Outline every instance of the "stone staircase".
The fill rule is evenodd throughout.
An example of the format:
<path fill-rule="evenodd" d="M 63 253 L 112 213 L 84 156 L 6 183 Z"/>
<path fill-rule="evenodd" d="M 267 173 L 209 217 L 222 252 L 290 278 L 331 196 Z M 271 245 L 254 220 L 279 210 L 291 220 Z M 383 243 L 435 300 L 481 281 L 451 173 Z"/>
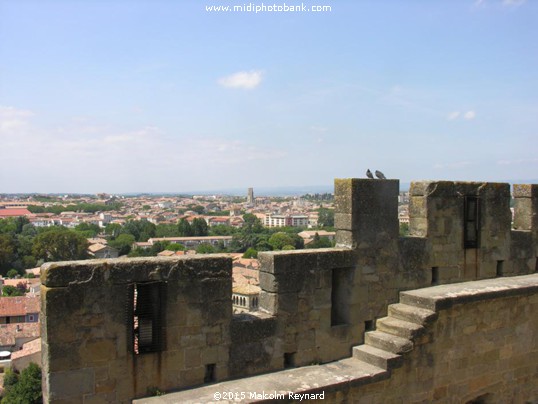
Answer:
<path fill-rule="evenodd" d="M 361 361 L 390 372 L 393 369 L 400 367 L 403 363 L 403 359 L 402 355 L 413 350 L 415 345 L 421 342 L 420 337 L 425 334 L 425 327 L 437 318 L 437 313 L 427 309 L 409 304 L 397 303 L 388 306 L 388 316 L 377 320 L 375 331 L 369 331 L 365 333 L 365 344 L 353 347 L 353 357 Z"/>

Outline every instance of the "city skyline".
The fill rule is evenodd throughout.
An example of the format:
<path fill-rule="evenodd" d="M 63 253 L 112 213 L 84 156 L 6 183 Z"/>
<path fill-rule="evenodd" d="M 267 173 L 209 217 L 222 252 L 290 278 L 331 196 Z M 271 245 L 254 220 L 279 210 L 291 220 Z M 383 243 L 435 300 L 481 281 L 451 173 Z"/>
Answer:
<path fill-rule="evenodd" d="M 307 5 L 326 3 L 332 10 L 318 13 L 292 12 L 208 12 L 206 5 L 245 5 L 236 1 L 123 1 L 101 2 L 0 0 L 0 193 L 98 193 L 153 193 L 277 187 L 331 185 L 334 178 L 365 177 L 366 168 L 378 169 L 404 183 L 424 179 L 490 181 L 533 180 L 537 177 L 538 115 L 538 25 L 538 3 L 519 0 L 463 0 L 451 2 L 335 1 L 302 2 Z"/>

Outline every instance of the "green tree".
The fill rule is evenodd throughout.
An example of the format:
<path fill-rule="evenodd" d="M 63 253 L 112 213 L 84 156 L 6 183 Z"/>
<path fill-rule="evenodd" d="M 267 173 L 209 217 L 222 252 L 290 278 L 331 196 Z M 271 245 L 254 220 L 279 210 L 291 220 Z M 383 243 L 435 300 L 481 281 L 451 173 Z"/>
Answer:
<path fill-rule="evenodd" d="M 22 236 L 30 237 L 34 237 L 37 235 L 37 231 L 34 225 L 32 224 L 25 224 L 22 228 L 22 230 L 20 234 Z"/>
<path fill-rule="evenodd" d="M 3 404 L 39 404 L 43 402 L 42 398 L 41 375 L 41 369 L 36 363 L 30 363 L 30 365 L 20 373 L 16 382 L 7 387 L 5 385 L 5 395 L 1 402 Z"/>
<path fill-rule="evenodd" d="M 167 245 L 165 249 L 171 251 L 184 251 L 186 248 L 182 244 L 178 243 L 171 243 Z"/>
<path fill-rule="evenodd" d="M 8 389 L 13 386 L 17 383 L 19 379 L 19 375 L 11 368 L 7 367 L 4 377 L 3 385 L 4 389 Z"/>
<path fill-rule="evenodd" d="M 128 254 L 131 250 L 132 246 L 136 240 L 132 234 L 120 234 L 115 240 L 111 240 L 109 243 L 110 246 L 117 249 L 119 251 L 119 255 L 124 255 Z"/>
<path fill-rule="evenodd" d="M 192 227 L 193 236 L 201 237 L 202 236 L 207 236 L 208 234 L 208 227 L 207 223 L 204 219 L 200 218 L 195 218 L 192 223 L 191 227 Z"/>
<path fill-rule="evenodd" d="M 215 251 L 214 247 L 211 245 L 207 243 L 202 243 L 197 246 L 196 251 L 199 254 L 207 254 L 214 253 Z"/>
<path fill-rule="evenodd" d="M 154 242 L 150 249 L 149 249 L 152 254 L 153 255 L 155 256 L 166 248 L 167 244 L 168 243 L 162 242 Z"/>
<path fill-rule="evenodd" d="M 30 224 L 30 223 L 29 219 L 23 216 L 19 216 L 15 218 L 16 233 L 19 234 L 23 231 L 24 226 Z"/>
<path fill-rule="evenodd" d="M 137 247 L 132 250 L 132 251 L 128 253 L 128 257 L 143 257 L 154 256 L 154 255 L 149 249 L 145 249 L 138 247 Z"/>
<path fill-rule="evenodd" d="M 16 246 L 14 240 L 12 236 L 8 234 L 0 234 L 0 273 L 5 274 L 8 269 L 11 269 L 12 263 L 16 258 Z"/>
<path fill-rule="evenodd" d="M 315 235 L 312 242 L 307 245 L 306 248 L 312 249 L 313 248 L 328 248 L 332 247 L 332 243 L 331 242 L 327 237 L 320 237 L 318 233 L 315 233 Z"/>
<path fill-rule="evenodd" d="M 2 296 L 7 297 L 25 296 L 25 292 L 18 288 L 10 285 L 7 285 L 2 287 Z"/>
<path fill-rule="evenodd" d="M 282 250 L 284 246 L 289 245 L 294 247 L 295 241 L 291 235 L 287 233 L 283 232 L 278 232 L 271 235 L 271 236 L 268 241 L 268 242 L 272 247 L 275 250 Z"/>
<path fill-rule="evenodd" d="M 173 224 L 158 224 L 156 227 L 156 237 L 176 237 L 180 236 L 178 226 Z"/>
<path fill-rule="evenodd" d="M 258 254 L 258 252 L 256 249 L 252 248 L 248 248 L 243 255 L 243 258 L 249 258 L 247 259 L 253 258 L 257 258 Z"/>
<path fill-rule="evenodd" d="M 409 224 L 407 223 L 400 223 L 399 228 L 399 235 L 401 236 L 405 236 L 409 235 Z"/>
<path fill-rule="evenodd" d="M 105 234 L 109 235 L 114 238 L 118 237 L 122 230 L 122 226 L 120 224 L 116 223 L 109 223 L 105 228 Z"/>
<path fill-rule="evenodd" d="M 235 234 L 239 232 L 239 229 L 236 228 L 228 225 L 216 225 L 218 226 L 214 226 L 209 229 L 209 235 L 216 236 L 227 236 Z"/>
<path fill-rule="evenodd" d="M 322 227 L 333 227 L 334 225 L 334 210 L 321 207 L 321 208 L 318 209 L 318 225 Z"/>
<path fill-rule="evenodd" d="M 130 234 L 134 236 L 136 241 L 146 241 L 150 238 L 155 237 L 156 230 L 156 226 L 152 223 L 145 219 L 140 220 L 130 220 L 123 226 L 122 233 Z"/>
<path fill-rule="evenodd" d="M 304 242 L 302 238 L 296 234 L 283 232 L 276 232 L 269 237 L 268 244 L 275 250 L 279 250 L 283 249 L 283 247 L 287 245 L 292 246 L 296 249 L 300 249 L 304 248 Z"/>
<path fill-rule="evenodd" d="M 243 229 L 241 229 L 243 233 L 263 233 L 265 230 L 260 220 L 253 214 L 248 213 L 244 215 L 243 216 L 244 223 L 242 228 Z"/>
<path fill-rule="evenodd" d="M 205 209 L 203 206 L 199 205 L 189 205 L 188 208 L 193 211 L 199 214 L 200 214 L 204 213 Z"/>
<path fill-rule="evenodd" d="M 7 278 L 12 278 L 10 279 L 16 278 L 19 274 L 19 272 L 15 269 L 10 269 L 7 273 Z"/>
<path fill-rule="evenodd" d="M 99 226 L 95 224 L 87 223 L 84 222 L 79 224 L 74 228 L 74 230 L 82 235 L 87 238 L 91 238 L 95 237 L 99 234 L 101 230 Z"/>
<path fill-rule="evenodd" d="M 190 224 L 185 218 L 181 219 L 178 225 L 178 227 L 179 233 L 181 237 L 188 237 L 193 236 L 193 230 Z"/>
<path fill-rule="evenodd" d="M 46 261 L 60 261 L 82 259 L 87 258 L 88 241 L 82 236 L 72 231 L 60 229 L 56 229 L 40 234 L 34 239 L 34 243 L 32 251 L 35 257 L 44 259 Z"/>
<path fill-rule="evenodd" d="M 9 218 L 5 219 L 0 219 L 0 234 L 8 234 L 12 235 L 17 233 L 16 232 L 17 227 L 15 223 L 14 218 Z"/>

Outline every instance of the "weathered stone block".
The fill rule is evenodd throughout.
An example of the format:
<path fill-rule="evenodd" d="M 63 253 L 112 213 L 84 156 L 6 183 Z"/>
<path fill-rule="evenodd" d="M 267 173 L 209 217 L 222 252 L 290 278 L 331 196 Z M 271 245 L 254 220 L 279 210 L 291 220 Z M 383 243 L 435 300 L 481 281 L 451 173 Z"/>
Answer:
<path fill-rule="evenodd" d="M 265 311 L 271 314 L 276 314 L 278 309 L 277 300 L 277 294 L 269 292 L 262 290 L 259 296 L 259 306 L 262 311 Z"/>
<path fill-rule="evenodd" d="M 514 198 L 538 198 L 538 184 L 514 184 L 513 187 L 513 194 Z"/>
<path fill-rule="evenodd" d="M 87 369 L 82 369 L 59 372 L 51 372 L 48 376 L 48 383 L 55 387 L 49 391 L 49 401 L 75 399 L 85 394 L 93 394 L 95 391 L 95 382 L 93 369 L 89 368 Z"/>

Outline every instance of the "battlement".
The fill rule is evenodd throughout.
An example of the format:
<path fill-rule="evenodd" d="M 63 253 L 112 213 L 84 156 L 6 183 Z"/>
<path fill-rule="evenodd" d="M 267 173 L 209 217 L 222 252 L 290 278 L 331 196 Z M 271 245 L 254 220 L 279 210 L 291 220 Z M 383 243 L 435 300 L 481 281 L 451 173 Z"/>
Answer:
<path fill-rule="evenodd" d="M 364 342 L 365 331 L 371 330 L 378 319 L 387 315 L 387 307 L 398 301 L 399 292 L 441 284 L 534 273 L 538 268 L 538 185 L 514 185 L 514 229 L 510 209 L 510 188 L 508 184 L 431 181 L 413 182 L 410 191 L 410 237 L 399 237 L 398 216 L 399 180 L 336 179 L 335 184 L 335 202 L 336 248 L 260 253 L 260 311 L 251 314 L 232 315 L 231 259 L 219 255 L 172 258 L 98 260 L 44 264 L 42 268 L 42 318 L 44 393 L 47 402 L 128 402 L 134 398 L 147 396 L 151 390 L 169 391 L 316 363 L 325 363 L 350 357 L 353 347 Z"/>

